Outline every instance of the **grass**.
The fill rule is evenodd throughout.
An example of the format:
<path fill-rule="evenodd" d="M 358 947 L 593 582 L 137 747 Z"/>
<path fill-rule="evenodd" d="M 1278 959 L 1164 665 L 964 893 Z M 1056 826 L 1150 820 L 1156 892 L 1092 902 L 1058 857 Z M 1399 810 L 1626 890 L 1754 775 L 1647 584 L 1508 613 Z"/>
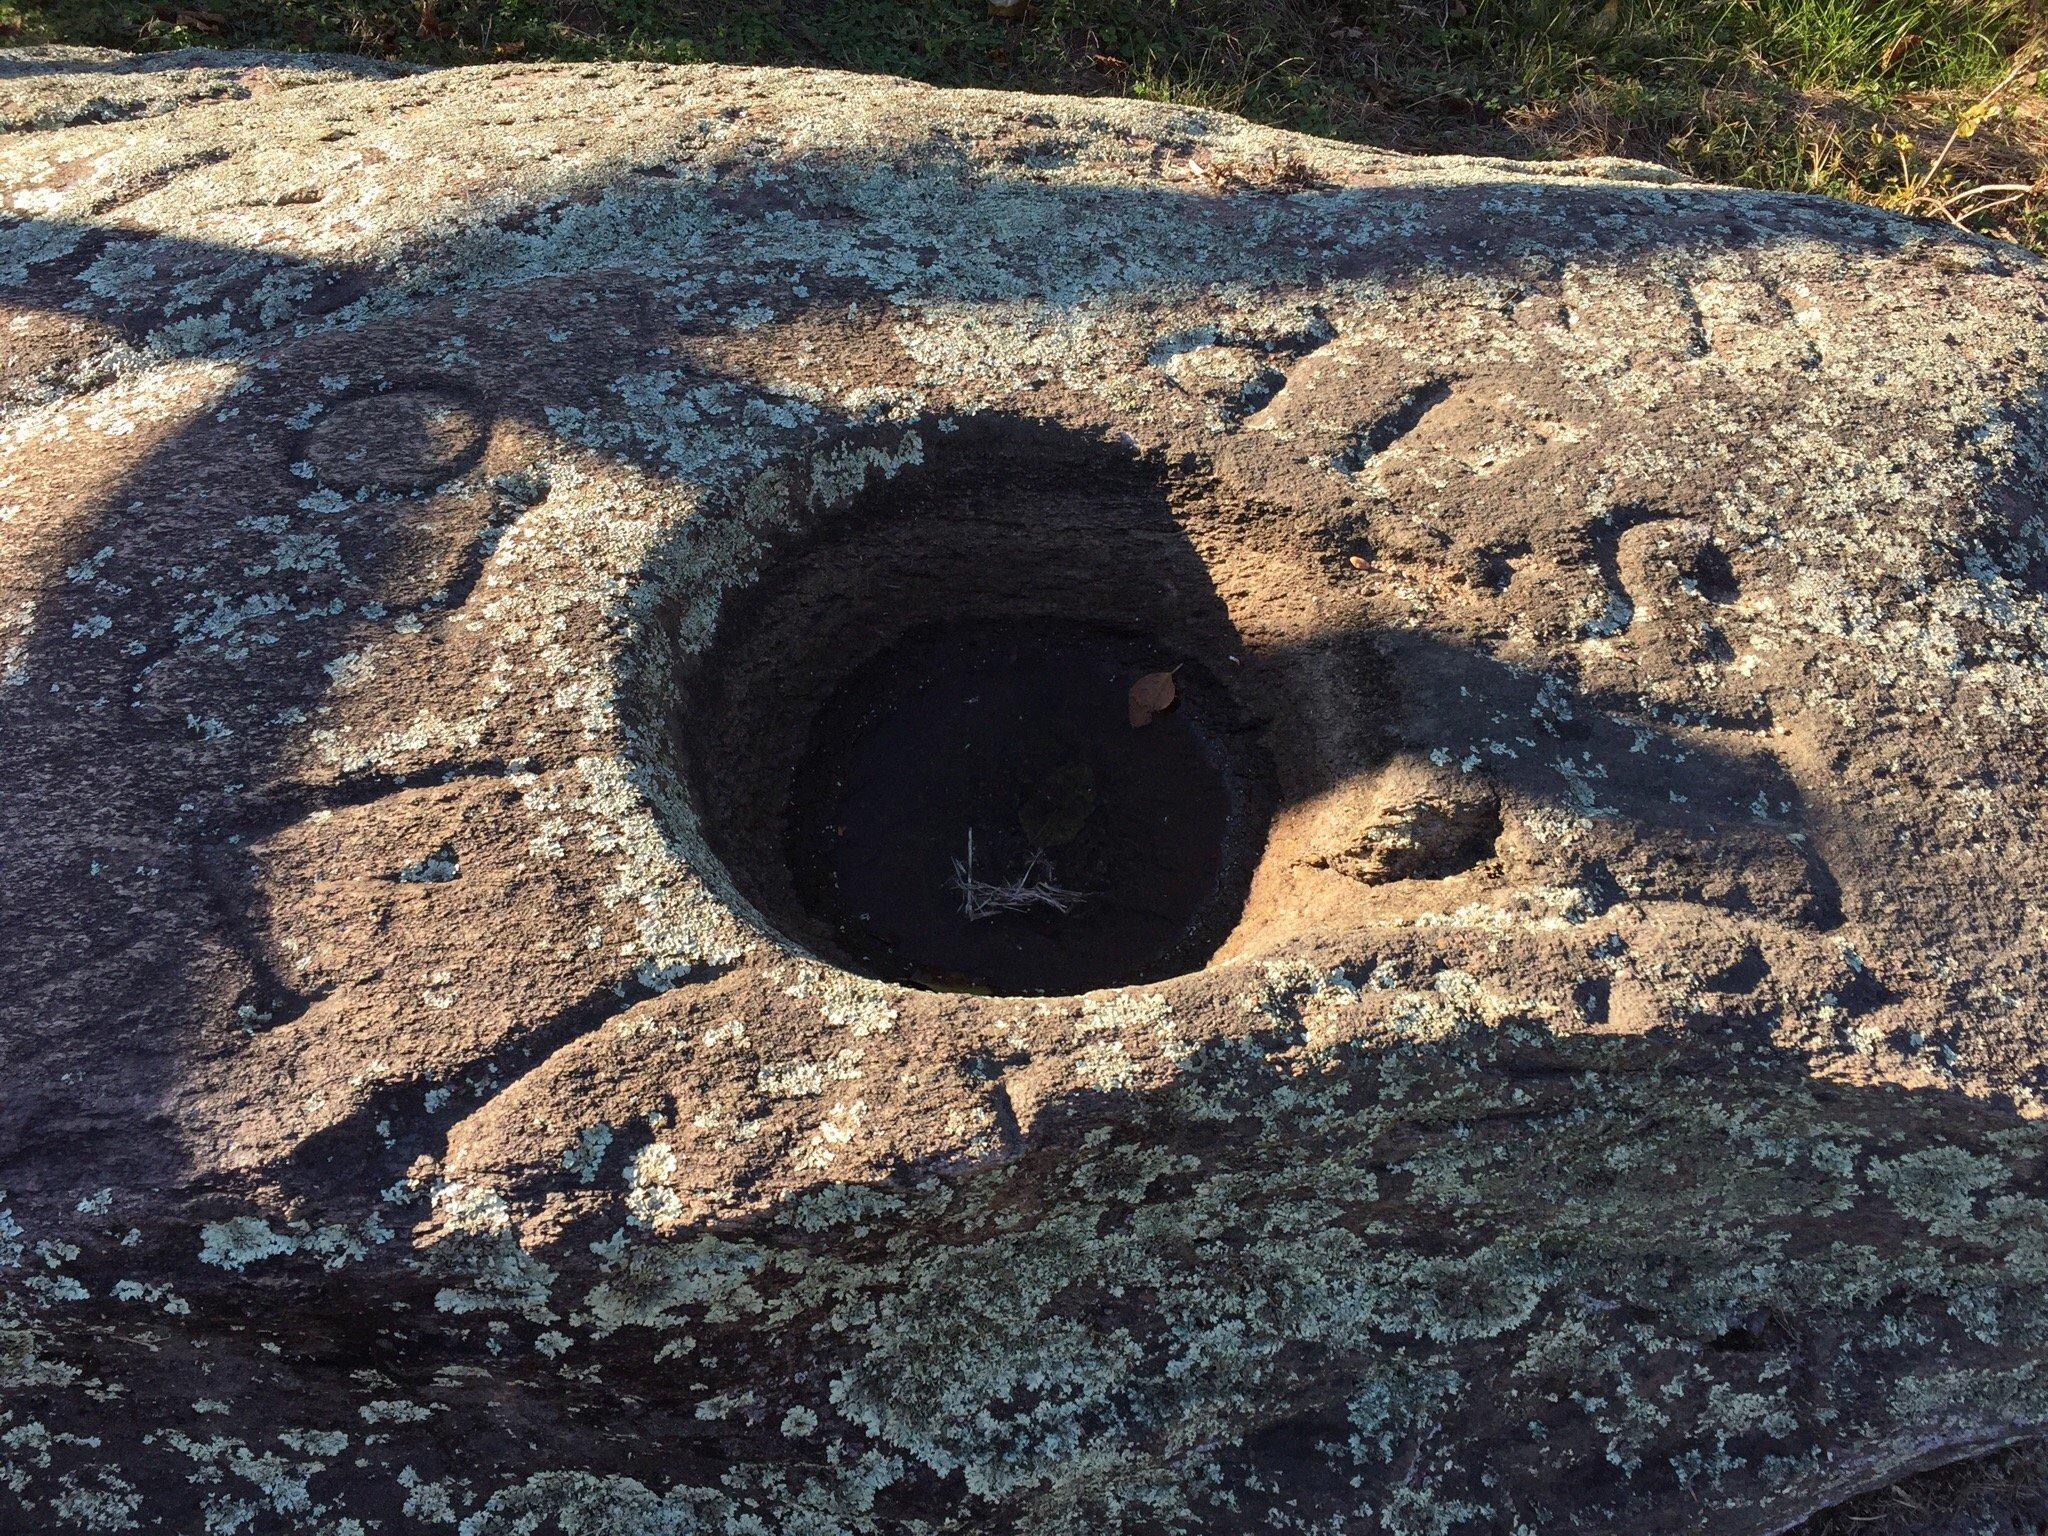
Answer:
<path fill-rule="evenodd" d="M 996 14 L 1013 0 L 259 0 L 0 0 L 0 31 L 16 42 L 56 41 L 151 49 L 202 44 L 318 49 L 435 63 L 511 58 L 611 58 L 811 64 L 899 74 L 942 84 L 1125 95 L 1221 108 L 1281 126 L 1404 149 L 1525 155 L 1625 154 L 1738 185 L 1826 192 L 1955 222 L 2048 250 L 2048 0 L 1027 0 L 1015 17 Z"/>
<path fill-rule="evenodd" d="M 1086 894 L 1053 884 L 1042 852 L 1033 852 L 1020 875 L 1006 881 L 989 881 L 975 876 L 972 829 L 968 830 L 966 860 L 953 860 L 954 885 L 962 899 L 961 913 L 970 921 L 978 921 L 1005 913 L 1020 913 L 1039 906 L 1063 915 L 1086 898 Z"/>

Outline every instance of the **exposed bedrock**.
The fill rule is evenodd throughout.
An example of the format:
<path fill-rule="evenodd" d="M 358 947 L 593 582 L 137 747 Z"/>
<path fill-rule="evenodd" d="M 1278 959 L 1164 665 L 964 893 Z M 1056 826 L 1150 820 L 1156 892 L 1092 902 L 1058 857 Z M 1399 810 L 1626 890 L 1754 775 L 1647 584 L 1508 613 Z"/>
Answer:
<path fill-rule="evenodd" d="M 627 1533 L 1755 1533 L 2048 1425 L 2048 1021 L 2043 1004 L 2048 276 L 2022 251 L 1831 201 L 1696 186 L 1640 164 L 1408 159 L 1162 105 L 988 95 L 813 71 L 511 65 L 421 74 L 279 55 L 0 55 L 0 1064 L 0 1527 L 33 1531 Z"/>

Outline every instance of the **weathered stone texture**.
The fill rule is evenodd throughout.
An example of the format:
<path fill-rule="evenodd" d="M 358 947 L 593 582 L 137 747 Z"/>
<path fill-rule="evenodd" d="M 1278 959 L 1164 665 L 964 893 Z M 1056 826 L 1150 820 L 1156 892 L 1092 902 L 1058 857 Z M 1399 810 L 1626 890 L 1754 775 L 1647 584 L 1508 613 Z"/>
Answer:
<path fill-rule="evenodd" d="M 2048 1021 L 2043 1009 L 2048 272 L 2019 250 L 1828 201 L 1688 185 L 1645 166 L 1405 159 L 1167 106 L 1012 97 L 805 71 L 511 65 L 421 74 L 277 56 L 66 53 L 0 59 L 0 935 L 1 1526 L 31 1530 L 602 1532 L 1773 1532 L 1858 1489 L 2048 1424 Z M 986 998 L 888 987 L 807 956 L 764 928 L 711 848 L 683 765 L 716 747 L 686 688 L 732 599 L 816 525 L 1028 491 L 1048 503 L 1108 476 L 1153 488 L 1184 564 L 1088 578 L 1163 622 L 1204 604 L 1267 728 L 1283 800 L 1241 929 L 1202 973 L 1086 998 Z"/>

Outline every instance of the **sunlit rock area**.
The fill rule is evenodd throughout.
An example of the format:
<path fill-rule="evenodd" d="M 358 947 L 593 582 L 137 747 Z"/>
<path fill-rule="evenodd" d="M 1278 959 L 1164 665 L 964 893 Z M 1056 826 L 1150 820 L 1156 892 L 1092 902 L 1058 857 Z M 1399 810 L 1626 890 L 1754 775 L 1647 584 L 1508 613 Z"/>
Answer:
<path fill-rule="evenodd" d="M 1698 185 L 1638 163 L 1403 158 L 1165 105 L 960 92 L 808 70 L 514 64 L 420 72 L 311 56 L 32 50 L 0 58 L 0 1528 L 27 1532 L 559 1536 L 1764 1535 L 1936 1475 L 1958 1530 L 2013 1530 L 2015 1446 L 2048 1426 L 2048 1018 L 2043 998 L 2048 270 L 2015 247 L 1834 201 Z"/>

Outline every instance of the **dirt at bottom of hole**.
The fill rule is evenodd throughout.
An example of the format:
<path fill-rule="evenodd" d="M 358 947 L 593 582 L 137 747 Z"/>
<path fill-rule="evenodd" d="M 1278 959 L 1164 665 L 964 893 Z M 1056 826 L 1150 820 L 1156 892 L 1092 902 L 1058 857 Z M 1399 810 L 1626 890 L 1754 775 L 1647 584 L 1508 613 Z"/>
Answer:
<path fill-rule="evenodd" d="M 2048 1441 L 2029 1440 L 1989 1454 L 1927 1471 L 1866 1493 L 1810 1518 L 1786 1536 L 2038 1536 L 2048 1529 Z"/>
<path fill-rule="evenodd" d="M 1199 663 L 1144 637 L 1109 630 L 1024 621 L 927 627 L 913 632 L 849 675 L 818 714 L 794 782 L 788 825 L 790 866 L 801 900 L 834 933 L 846 959 L 875 976 L 945 990 L 1046 995 L 1155 980 L 1201 966 L 1227 934 L 1241 907 L 1243 882 L 1231 856 L 1233 818 L 1248 814 L 1231 772 L 1233 738 L 1243 733 L 1220 686 Z M 1159 713 L 1132 709 L 1132 687 L 1165 671 L 1174 676 L 1173 706 Z"/>

